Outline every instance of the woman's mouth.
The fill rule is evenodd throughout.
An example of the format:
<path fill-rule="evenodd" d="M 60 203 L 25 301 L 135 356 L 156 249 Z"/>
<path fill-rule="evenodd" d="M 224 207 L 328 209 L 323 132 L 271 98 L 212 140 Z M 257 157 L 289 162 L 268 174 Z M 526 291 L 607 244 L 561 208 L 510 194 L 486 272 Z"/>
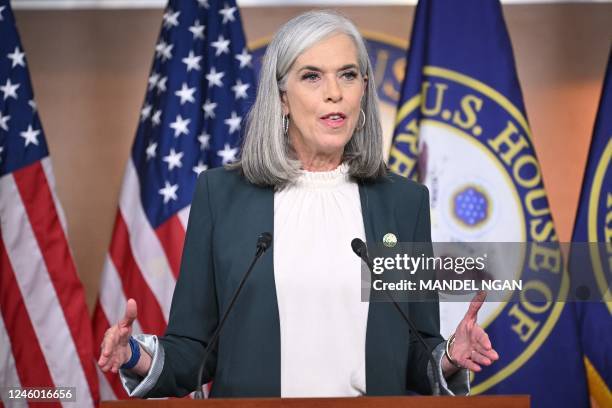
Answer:
<path fill-rule="evenodd" d="M 320 120 L 327 126 L 332 128 L 336 128 L 340 127 L 344 124 L 346 120 L 346 116 L 344 113 L 340 112 L 332 112 L 320 117 Z"/>

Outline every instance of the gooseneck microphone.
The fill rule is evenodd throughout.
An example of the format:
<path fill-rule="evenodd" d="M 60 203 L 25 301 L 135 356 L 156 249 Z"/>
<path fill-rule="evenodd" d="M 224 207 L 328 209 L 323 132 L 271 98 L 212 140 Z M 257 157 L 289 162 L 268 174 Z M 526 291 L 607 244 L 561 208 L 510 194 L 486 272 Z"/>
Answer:
<path fill-rule="evenodd" d="M 197 383 L 198 388 L 194 395 L 194 399 L 204 399 L 204 394 L 202 390 L 202 384 L 204 371 L 207 360 L 218 339 L 221 330 L 242 289 L 256 262 L 272 244 L 272 234 L 268 232 L 263 232 L 258 238 L 256 246 L 256 252 L 252 261 L 246 272 L 242 277 L 237 288 L 234 293 L 224 313 L 211 338 L 206 347 L 198 373 Z"/>
<path fill-rule="evenodd" d="M 425 341 L 416 326 L 400 307 L 398 303 L 388 291 L 384 290 L 385 293 L 392 302 L 404 320 L 408 325 L 413 333 L 426 351 L 430 362 L 439 393 L 442 394 L 442 390 L 438 364 L 433 357 L 431 349 Z M 351 246 L 354 253 L 367 265 L 371 275 L 372 275 L 373 265 L 369 256 L 366 243 L 359 238 L 354 238 L 351 242 Z"/>

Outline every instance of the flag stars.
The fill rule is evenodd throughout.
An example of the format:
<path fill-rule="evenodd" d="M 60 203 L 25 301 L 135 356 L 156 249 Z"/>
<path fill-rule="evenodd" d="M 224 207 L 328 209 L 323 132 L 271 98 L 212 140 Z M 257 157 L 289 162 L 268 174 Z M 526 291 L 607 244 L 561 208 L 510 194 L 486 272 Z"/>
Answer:
<path fill-rule="evenodd" d="M 247 97 L 247 90 L 250 86 L 250 84 L 243 84 L 241 80 L 239 79 L 238 78 L 235 85 L 231 87 L 231 88 L 235 95 L 235 99 L 246 99 Z"/>
<path fill-rule="evenodd" d="M 208 165 L 204 164 L 202 160 L 199 160 L 197 166 L 195 166 L 191 169 L 197 174 L 195 175 L 198 175 L 202 172 L 208 169 Z"/>
<path fill-rule="evenodd" d="M 236 7 L 230 7 L 226 4 L 224 8 L 220 10 L 219 11 L 219 15 L 220 13 L 223 17 L 222 23 L 225 24 L 229 21 L 230 22 L 231 22 L 235 21 L 235 17 L 234 14 L 236 10 Z"/>
<path fill-rule="evenodd" d="M 170 8 L 165 12 L 163 16 L 163 23 L 164 27 L 169 28 L 173 26 L 177 26 L 179 25 L 178 18 L 180 14 L 180 10 L 175 12 Z"/>
<path fill-rule="evenodd" d="M 192 33 L 194 41 L 196 39 L 204 39 L 204 35 L 205 25 L 201 25 L 198 19 L 197 21 L 197 18 L 193 25 L 189 27 L 189 31 Z"/>
<path fill-rule="evenodd" d="M 209 147 L 210 135 L 203 131 L 197 138 L 200 144 L 200 149 L 203 150 L 208 149 Z"/>
<path fill-rule="evenodd" d="M 216 67 L 211 67 L 211 69 L 209 72 L 206 76 L 206 78 L 208 82 L 208 86 L 209 88 L 215 86 L 223 87 L 223 84 L 222 79 L 225 74 L 224 72 L 217 72 L 215 68 Z"/>
<path fill-rule="evenodd" d="M 11 82 L 10 78 L 8 78 L 5 84 L 6 85 L 0 86 L 0 90 L 3 94 L 3 99 L 5 100 L 9 98 L 10 97 L 14 97 L 12 98 L 17 99 L 17 95 L 16 91 L 20 86 L 21 85 L 17 83 L 15 84 L 11 83 Z"/>
<path fill-rule="evenodd" d="M 241 117 L 237 115 L 235 111 L 233 111 L 230 118 L 224 120 L 224 123 L 229 126 L 229 133 L 230 135 L 241 128 Z"/>
<path fill-rule="evenodd" d="M 178 152 L 178 153 L 172 148 L 170 151 L 169 155 L 165 156 L 164 156 L 162 160 L 167 163 L 168 163 L 168 171 L 172 170 L 176 167 L 180 168 L 182 167 L 182 163 L 181 161 L 184 154 L 183 152 Z"/>
<path fill-rule="evenodd" d="M 155 48 L 156 58 L 159 58 L 162 54 L 163 51 L 166 47 L 168 45 L 165 41 L 161 40 L 156 44 Z"/>
<path fill-rule="evenodd" d="M 199 7 L 203 7 L 207 9 L 209 8 L 208 0 L 197 0 L 198 2 Z"/>
<path fill-rule="evenodd" d="M 28 101 L 28 105 L 31 107 L 33 112 L 35 112 L 37 111 L 37 107 L 36 102 L 32 99 Z"/>
<path fill-rule="evenodd" d="M 175 201 L 178 199 L 176 193 L 178 189 L 178 184 L 171 185 L 168 181 L 165 181 L 165 185 L 163 189 L 158 190 L 159 194 L 163 196 L 164 204 L 167 204 L 170 200 L 174 200 Z"/>
<path fill-rule="evenodd" d="M 156 85 L 157 89 L 157 93 L 160 94 L 163 92 L 165 92 L 167 88 L 166 87 L 167 77 L 163 77 L 159 79 Z"/>
<path fill-rule="evenodd" d="M 230 40 L 226 40 L 223 36 L 224 35 L 219 35 L 217 41 L 212 42 L 210 45 L 216 49 L 215 54 L 215 56 L 219 56 L 224 53 L 229 53 L 229 50 Z"/>
<path fill-rule="evenodd" d="M 222 158 L 222 164 L 224 165 L 229 163 L 235 160 L 238 150 L 237 148 L 233 148 L 227 143 L 225 143 L 224 148 L 223 150 L 219 150 L 217 153 L 218 156 Z"/>
<path fill-rule="evenodd" d="M 172 54 L 171 51 L 174 45 L 172 44 L 167 44 L 165 41 L 161 40 L 156 44 L 155 48 L 156 58 L 162 57 L 162 61 L 165 61 L 172 58 Z"/>
<path fill-rule="evenodd" d="M 163 47 L 163 49 L 161 49 L 160 53 L 162 61 L 166 61 L 172 58 L 172 50 L 174 46 L 173 44 L 168 44 Z"/>
<path fill-rule="evenodd" d="M 155 73 L 152 73 L 150 77 L 149 75 L 148 82 L 148 87 L 149 91 L 155 88 L 160 77 L 159 74 Z"/>
<path fill-rule="evenodd" d="M 150 104 L 146 104 L 141 110 L 141 122 L 143 122 L 147 119 L 148 119 L 151 113 L 152 107 Z"/>
<path fill-rule="evenodd" d="M 151 141 L 147 147 L 146 150 L 147 161 L 156 157 L 156 151 L 158 144 L 154 142 Z"/>
<path fill-rule="evenodd" d="M 195 56 L 194 52 L 190 50 L 188 57 L 182 59 L 182 61 L 187 67 L 187 72 L 189 72 L 193 69 L 194 69 L 199 71 L 201 69 L 200 65 L 200 61 L 202 58 L 202 56 Z"/>
<path fill-rule="evenodd" d="M 26 131 L 20 132 L 21 138 L 22 136 L 25 140 L 25 147 L 26 147 L 30 144 L 38 145 L 39 144 L 38 137 L 40 133 L 40 130 L 34 130 L 31 125 L 28 125 L 28 127 Z"/>
<path fill-rule="evenodd" d="M 153 126 L 155 126 L 160 125 L 161 121 L 161 116 L 162 112 L 160 108 L 159 110 L 155 111 L 151 119 Z"/>
<path fill-rule="evenodd" d="M 240 65 L 240 68 L 248 67 L 251 66 L 252 57 L 251 53 L 250 55 L 245 47 L 242 52 L 243 53 L 237 54 L 236 53 L 235 58 L 239 61 Z"/>
<path fill-rule="evenodd" d="M 2 13 L 6 7 L 7 6 L 0 6 L 0 21 L 3 21 L 4 19 Z"/>
<path fill-rule="evenodd" d="M 180 104 L 183 105 L 187 102 L 194 103 L 195 101 L 194 94 L 196 90 L 196 88 L 195 87 L 191 88 L 188 87 L 187 83 L 183 83 L 181 89 L 175 92 L 175 95 L 179 97 L 180 99 Z"/>
<path fill-rule="evenodd" d="M 19 66 L 25 67 L 25 53 L 20 51 L 20 47 L 16 46 L 14 52 L 12 53 L 7 54 L 7 58 L 11 59 L 12 63 L 11 69 L 12 68 Z"/>
<path fill-rule="evenodd" d="M 207 99 L 202 108 L 204 111 L 204 115 L 205 119 L 210 118 L 215 118 L 215 114 L 214 111 L 217 106 L 217 103 L 212 102 L 208 99 Z"/>
<path fill-rule="evenodd" d="M 12 116 L 6 115 L 4 117 L 0 111 L 0 128 L 6 131 L 10 130 L 9 129 L 8 124 L 7 124 L 11 117 Z"/>
<path fill-rule="evenodd" d="M 182 134 L 188 135 L 189 133 L 188 126 L 191 120 L 186 118 L 184 120 L 179 113 L 176 118 L 175 122 L 172 122 L 169 126 L 171 127 L 170 128 L 174 129 L 174 137 L 178 137 Z"/>

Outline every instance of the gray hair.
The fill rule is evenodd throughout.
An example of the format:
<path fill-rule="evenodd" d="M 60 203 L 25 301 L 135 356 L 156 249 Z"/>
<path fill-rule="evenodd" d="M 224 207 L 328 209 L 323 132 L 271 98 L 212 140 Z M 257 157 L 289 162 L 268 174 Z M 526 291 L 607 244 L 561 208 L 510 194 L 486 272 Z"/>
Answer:
<path fill-rule="evenodd" d="M 365 94 L 360 105 L 365 114 L 365 125 L 356 129 L 345 147 L 343 160 L 349 165 L 349 175 L 358 180 L 372 180 L 386 174 L 386 167 L 383 160 L 383 142 L 377 95 L 373 71 L 363 39 L 354 24 L 348 19 L 333 11 L 310 11 L 294 18 L 283 25 L 274 36 L 267 49 L 263 59 L 256 99 L 247 117 L 244 137 L 240 159 L 228 167 L 240 169 L 246 178 L 254 184 L 281 188 L 293 182 L 300 174 L 301 163 L 291 156 L 292 149 L 283 129 L 283 115 L 281 99 L 289 70 L 299 55 L 318 42 L 338 33 L 347 34 L 354 42 L 358 52 L 358 64 L 361 75 L 368 77 Z"/>

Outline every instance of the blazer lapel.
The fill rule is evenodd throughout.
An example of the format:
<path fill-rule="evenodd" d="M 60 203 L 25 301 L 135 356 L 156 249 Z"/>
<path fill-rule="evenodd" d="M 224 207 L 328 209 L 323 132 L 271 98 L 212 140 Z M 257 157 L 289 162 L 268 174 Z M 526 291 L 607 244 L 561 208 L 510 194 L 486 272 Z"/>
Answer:
<path fill-rule="evenodd" d="M 276 396 L 281 396 L 281 366 L 280 321 L 274 273 L 274 246 L 273 244 L 259 260 L 257 265 L 253 271 L 253 277 L 257 277 L 258 285 L 263 289 L 262 293 L 270 294 L 262 299 L 258 299 L 258 303 L 265 311 L 266 318 L 270 319 L 269 326 L 275 335 L 269 336 L 268 345 L 265 350 L 259 350 L 259 353 L 264 354 L 267 367 L 266 371 L 268 378 L 262 379 L 253 378 L 254 383 L 261 381 L 265 383 L 265 392 L 261 395 Z M 258 192 L 253 195 L 251 204 L 257 209 L 252 218 L 246 222 L 245 226 L 251 223 L 253 230 L 258 235 L 264 232 L 270 232 L 274 238 L 274 191 L 270 188 L 257 188 Z"/>
<path fill-rule="evenodd" d="M 394 350 L 390 350 L 389 336 L 393 335 L 388 329 L 394 325 L 395 310 L 390 310 L 394 307 L 388 302 L 371 302 L 369 304 L 366 338 L 366 395 L 396 395 L 401 394 L 405 387 L 398 381 L 405 376 L 393 370 L 398 368 L 397 362 L 392 360 L 395 359 Z M 395 217 L 395 203 L 389 202 L 390 198 L 384 191 L 382 183 L 359 183 L 359 190 L 364 227 L 366 235 L 366 243 L 369 249 L 381 243 L 384 235 L 388 233 L 393 233 L 399 238 Z"/>

